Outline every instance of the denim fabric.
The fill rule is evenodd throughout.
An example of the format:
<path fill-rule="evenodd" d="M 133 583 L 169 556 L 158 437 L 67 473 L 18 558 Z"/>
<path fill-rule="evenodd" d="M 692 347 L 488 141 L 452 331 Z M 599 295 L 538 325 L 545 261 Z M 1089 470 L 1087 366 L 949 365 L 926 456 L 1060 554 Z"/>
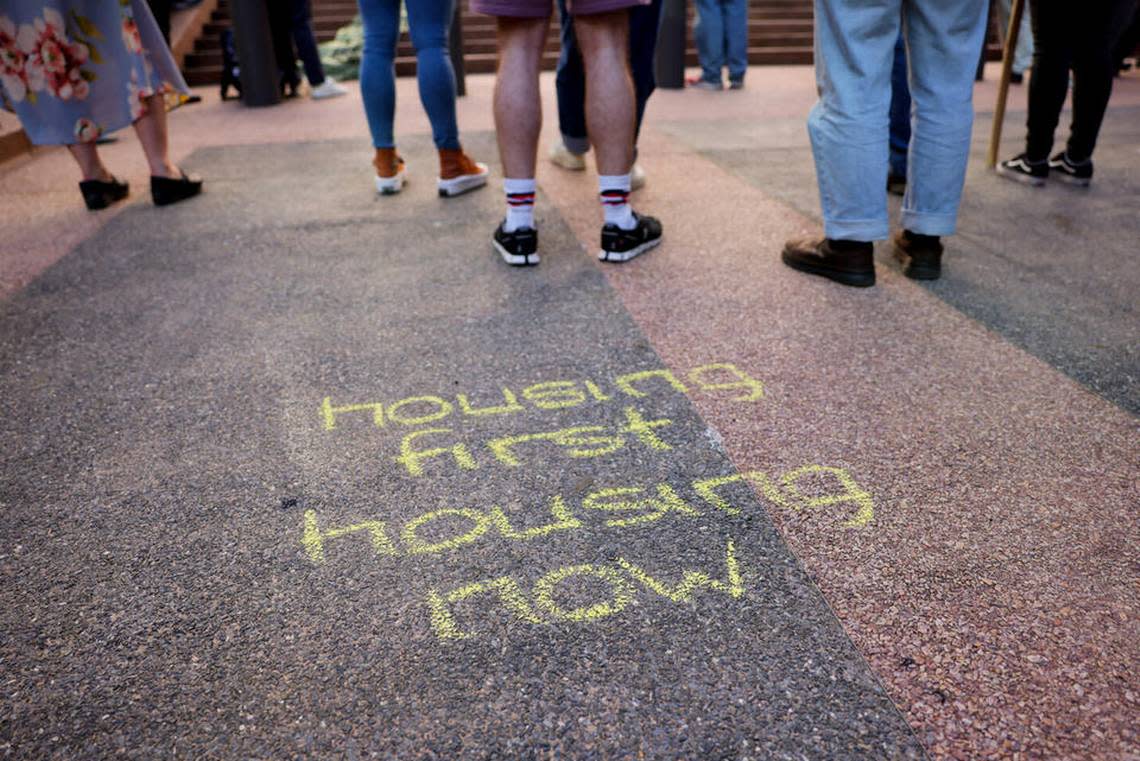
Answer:
<path fill-rule="evenodd" d="M 456 93 L 455 75 L 448 53 L 448 37 L 454 6 L 451 0 L 409 0 L 406 4 L 411 40 L 416 50 L 418 86 L 421 102 L 432 126 L 433 140 L 438 149 L 456 149 L 460 147 L 455 105 Z M 359 0 L 364 30 L 364 44 L 360 75 L 361 90 L 374 147 L 383 148 L 394 147 L 393 125 L 396 99 L 395 94 L 394 60 L 399 33 L 400 0 Z"/>
<path fill-rule="evenodd" d="M 900 33 L 896 43 L 891 76 L 891 96 L 889 134 L 890 154 L 889 168 L 892 175 L 905 177 L 907 169 L 907 155 L 911 132 L 911 102 L 908 81 L 906 48 L 904 36 Z"/>
<path fill-rule="evenodd" d="M 1016 73 L 1023 73 L 1031 66 L 1034 49 L 1034 42 L 1030 19 L 1031 14 L 1027 3 L 1022 16 L 1011 70 Z M 1012 0 L 999 0 L 996 5 L 998 19 L 1004 41 L 1007 32 L 1011 13 Z"/>
<path fill-rule="evenodd" d="M 573 27 L 572 18 L 567 12 L 565 0 L 558 0 L 560 19 L 561 51 L 556 74 L 556 87 L 560 129 L 564 144 L 573 154 L 584 154 L 589 147 L 585 110 L 585 75 L 580 52 Z M 653 0 L 652 4 L 633 7 L 629 10 L 631 73 L 635 90 L 637 117 L 635 137 L 639 133 L 646 104 L 656 85 L 654 60 L 662 0 Z"/>
<path fill-rule="evenodd" d="M 973 80 L 986 17 L 985 0 L 959 0 L 951 4 L 935 0 L 886 0 L 873 4 L 858 0 L 815 0 L 816 75 L 820 96 L 808 119 L 826 232 L 828 238 L 867 241 L 887 238 L 889 231 L 885 188 L 889 156 L 889 120 L 892 60 L 901 22 L 909 58 L 909 82 L 912 101 L 912 135 L 908 153 L 908 180 L 901 219 L 903 227 L 916 233 L 941 236 L 954 233 L 969 152 L 973 114 Z"/>
<path fill-rule="evenodd" d="M 743 81 L 747 69 L 748 11 L 748 0 L 696 0 L 698 19 L 694 32 L 703 79 L 711 82 L 722 83 L 722 69 L 727 66 L 730 81 Z"/>

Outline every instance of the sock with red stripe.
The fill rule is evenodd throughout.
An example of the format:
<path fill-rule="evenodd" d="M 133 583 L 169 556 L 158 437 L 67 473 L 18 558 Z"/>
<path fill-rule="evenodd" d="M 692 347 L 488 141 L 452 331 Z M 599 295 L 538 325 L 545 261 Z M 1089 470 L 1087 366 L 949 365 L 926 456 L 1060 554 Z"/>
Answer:
<path fill-rule="evenodd" d="M 513 232 L 518 229 L 523 228 L 535 229 L 534 214 L 534 206 L 536 187 L 536 179 L 517 179 L 505 178 L 504 183 L 507 205 L 507 213 L 504 225 L 504 232 Z"/>
<path fill-rule="evenodd" d="M 630 174 L 623 175 L 599 175 L 599 197 L 602 204 L 605 217 L 605 224 L 613 224 L 624 230 L 630 230 L 637 226 L 637 222 L 629 203 L 630 183 Z"/>

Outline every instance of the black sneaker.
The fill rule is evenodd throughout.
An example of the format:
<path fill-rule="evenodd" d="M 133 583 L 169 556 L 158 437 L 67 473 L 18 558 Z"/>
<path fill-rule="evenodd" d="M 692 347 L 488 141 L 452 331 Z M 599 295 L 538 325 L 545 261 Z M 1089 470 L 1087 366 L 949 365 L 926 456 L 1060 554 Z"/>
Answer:
<path fill-rule="evenodd" d="M 1012 159 L 1000 162 L 996 167 L 996 171 L 999 175 L 1015 181 L 1033 186 L 1043 186 L 1049 176 L 1050 162 L 1043 160 L 1039 162 L 1030 161 L 1024 152 Z"/>
<path fill-rule="evenodd" d="M 1050 172 L 1055 173 L 1058 179 L 1076 186 L 1089 187 L 1093 173 L 1093 164 L 1090 158 L 1083 162 L 1077 163 L 1072 162 L 1067 155 L 1067 151 L 1063 151 L 1050 159 L 1047 164 Z"/>
<path fill-rule="evenodd" d="M 537 231 L 532 228 L 520 228 L 512 232 L 505 232 L 504 223 L 500 223 L 493 236 L 493 245 L 505 262 L 513 266 L 524 266 L 537 265 L 540 260 L 537 251 Z"/>
<path fill-rule="evenodd" d="M 655 247 L 661 242 L 663 231 L 661 223 L 654 217 L 640 215 L 632 211 L 638 225 L 629 230 L 624 230 L 613 224 L 604 225 L 601 235 L 601 250 L 598 255 L 599 260 L 613 262 L 625 262 Z"/>

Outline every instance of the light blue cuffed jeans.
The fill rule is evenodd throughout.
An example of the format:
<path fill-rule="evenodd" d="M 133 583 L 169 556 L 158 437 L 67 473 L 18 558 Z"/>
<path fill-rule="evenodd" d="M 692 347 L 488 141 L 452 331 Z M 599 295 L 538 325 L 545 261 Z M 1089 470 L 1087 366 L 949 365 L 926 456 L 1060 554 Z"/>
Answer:
<path fill-rule="evenodd" d="M 743 81 L 747 68 L 748 22 L 748 0 L 695 0 L 698 17 L 694 33 L 703 80 L 722 84 L 722 68 L 727 67 L 730 81 Z"/>
<path fill-rule="evenodd" d="M 418 88 L 422 105 L 429 118 L 436 147 L 442 149 L 456 149 L 460 147 L 456 113 L 456 86 L 454 72 L 448 52 L 448 37 L 454 6 L 452 0 L 406 0 L 411 41 L 416 49 Z M 401 0 L 358 0 L 364 29 L 364 42 L 360 74 L 360 87 L 374 148 L 394 148 L 393 126 L 396 102 L 394 62 L 399 32 Z"/>
<path fill-rule="evenodd" d="M 901 226 L 915 233 L 942 236 L 954 233 L 966 170 L 973 118 L 973 84 L 986 18 L 986 0 L 815 0 L 816 79 L 820 95 L 808 121 L 827 238 L 866 241 L 889 237 L 886 189 L 889 155 L 889 119 L 892 60 L 901 22 L 908 53 L 912 135 L 908 150 L 907 188 L 903 203 Z"/>

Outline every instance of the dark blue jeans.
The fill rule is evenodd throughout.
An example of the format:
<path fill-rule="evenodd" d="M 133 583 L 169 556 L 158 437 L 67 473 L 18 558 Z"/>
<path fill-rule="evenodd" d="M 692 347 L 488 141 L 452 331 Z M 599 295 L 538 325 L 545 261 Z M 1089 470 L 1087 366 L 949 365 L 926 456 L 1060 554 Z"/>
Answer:
<path fill-rule="evenodd" d="M 891 78 L 892 87 L 890 109 L 890 136 L 889 140 L 890 150 L 889 169 L 891 175 L 907 177 L 907 155 L 911 132 L 911 101 L 908 80 L 906 47 L 901 33 L 896 43 Z"/>
<path fill-rule="evenodd" d="M 585 73 L 571 18 L 567 12 L 565 0 L 558 0 L 561 28 L 561 53 L 556 72 L 556 83 L 560 130 L 565 145 L 572 153 L 583 154 L 589 147 L 585 108 Z M 635 135 L 635 143 L 639 132 L 646 104 L 656 85 L 654 66 L 654 60 L 662 0 L 653 0 L 651 5 L 634 7 L 629 10 L 631 72 L 635 90 L 637 120 Z"/>
<path fill-rule="evenodd" d="M 296 47 L 298 56 L 301 60 L 308 80 L 311 86 L 315 87 L 323 83 L 325 79 L 325 75 L 311 26 L 311 13 L 310 0 L 291 0 L 292 20 L 291 30 L 294 43 Z"/>

